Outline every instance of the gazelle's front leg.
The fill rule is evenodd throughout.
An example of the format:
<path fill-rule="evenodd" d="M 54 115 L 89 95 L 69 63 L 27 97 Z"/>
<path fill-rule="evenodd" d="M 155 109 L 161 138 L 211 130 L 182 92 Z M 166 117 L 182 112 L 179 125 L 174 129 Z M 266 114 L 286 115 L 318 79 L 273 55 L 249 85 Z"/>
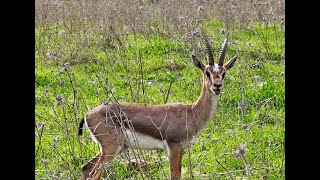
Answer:
<path fill-rule="evenodd" d="M 180 143 L 178 142 L 168 142 L 168 151 L 170 166 L 170 170 L 171 180 L 180 180 L 181 176 L 181 164 L 183 153 L 183 149 Z"/>

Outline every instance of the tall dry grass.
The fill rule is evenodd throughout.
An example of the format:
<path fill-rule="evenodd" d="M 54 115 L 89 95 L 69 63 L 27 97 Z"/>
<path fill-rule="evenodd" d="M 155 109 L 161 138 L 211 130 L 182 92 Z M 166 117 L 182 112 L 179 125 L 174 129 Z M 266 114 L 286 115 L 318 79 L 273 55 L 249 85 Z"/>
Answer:
<path fill-rule="evenodd" d="M 218 19 L 226 24 L 226 29 L 230 28 L 234 22 L 240 22 L 243 27 L 252 21 L 265 22 L 272 22 L 277 21 L 284 25 L 284 9 L 285 7 L 284 0 L 269 0 L 265 1 L 253 0 L 159 0 L 119 0 L 115 1 L 95 0 L 96 1 L 74 0 L 65 1 L 59 0 L 36 0 L 35 7 L 35 17 L 37 26 L 46 26 L 55 23 L 62 24 L 74 30 L 81 28 L 83 23 L 91 26 L 82 28 L 94 28 L 99 31 L 112 34 L 117 33 L 121 35 L 131 32 L 148 33 L 148 34 L 161 33 L 168 36 L 180 35 L 194 30 L 198 28 L 200 23 L 209 19 Z"/>
<path fill-rule="evenodd" d="M 96 1 L 72 0 L 67 1 L 59 0 L 35 0 L 35 19 L 37 30 L 36 39 L 38 47 L 36 49 L 36 58 L 38 55 L 43 59 L 63 59 L 63 63 L 77 61 L 85 61 L 78 56 L 82 53 L 93 54 L 92 44 L 98 43 L 103 44 L 103 51 L 107 51 L 108 48 L 123 48 L 126 43 L 127 34 L 157 35 L 182 41 L 186 41 L 190 40 L 190 35 L 201 31 L 200 27 L 201 23 L 214 19 L 218 20 L 224 23 L 225 27 L 217 30 L 221 32 L 231 31 L 235 28 L 246 28 L 250 22 L 269 23 L 276 22 L 281 25 L 284 31 L 284 9 L 285 7 L 284 0 L 269 0 L 265 1 L 251 0 L 215 0 L 211 1 L 207 0 L 119 0 L 115 1 L 95 0 Z M 62 35 L 69 43 L 65 45 L 66 47 L 61 46 L 53 48 L 49 45 L 51 40 L 50 29 L 56 27 L 57 33 L 66 34 Z M 99 35 L 103 38 L 95 42 L 88 40 L 92 33 Z M 64 54 L 66 48 L 73 48 L 74 54 Z M 58 25 L 63 27 L 63 31 L 59 31 Z"/>

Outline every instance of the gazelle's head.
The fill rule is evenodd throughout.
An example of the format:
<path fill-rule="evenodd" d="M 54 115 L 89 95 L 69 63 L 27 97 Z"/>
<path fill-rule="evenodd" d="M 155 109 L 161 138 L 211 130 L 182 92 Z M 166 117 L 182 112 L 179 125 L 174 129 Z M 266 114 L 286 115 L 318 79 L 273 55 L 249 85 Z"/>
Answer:
<path fill-rule="evenodd" d="M 205 88 L 210 91 L 215 95 L 219 95 L 221 91 L 222 86 L 226 71 L 233 67 L 235 63 L 238 56 L 238 55 L 234 56 L 231 60 L 224 64 L 225 53 L 226 53 L 227 48 L 227 44 L 228 38 L 226 38 L 222 46 L 219 56 L 218 64 L 214 63 L 213 52 L 212 54 L 211 46 L 207 37 L 205 35 L 204 37 L 205 43 L 208 56 L 208 63 L 209 64 L 205 65 L 199 60 L 199 58 L 194 55 L 194 52 L 192 55 L 193 62 L 195 66 L 202 70 L 204 74 L 204 79 Z"/>

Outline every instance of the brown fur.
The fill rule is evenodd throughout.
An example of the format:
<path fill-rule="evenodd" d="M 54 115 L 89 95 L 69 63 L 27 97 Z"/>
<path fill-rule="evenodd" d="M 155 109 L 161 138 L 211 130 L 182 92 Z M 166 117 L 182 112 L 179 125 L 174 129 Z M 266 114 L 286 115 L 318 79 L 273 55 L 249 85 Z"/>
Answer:
<path fill-rule="evenodd" d="M 120 103 L 102 104 L 87 113 L 86 117 L 88 126 L 92 131 L 94 130 L 99 142 L 99 136 L 106 133 L 113 134 L 117 132 L 106 131 L 108 129 L 119 128 L 123 127 L 128 128 L 134 127 L 135 131 L 154 137 L 160 140 L 175 141 L 184 141 L 188 139 L 186 138 L 187 131 L 190 138 L 198 131 L 201 129 L 205 122 L 209 120 L 210 116 L 210 109 L 212 105 L 212 94 L 207 88 L 203 88 L 201 95 L 198 100 L 198 101 L 191 105 L 187 105 L 182 103 L 176 103 L 157 105 L 149 105 L 141 103 Z M 132 122 L 128 123 L 124 122 L 127 118 Z M 106 115 L 108 119 L 106 122 Z M 187 122 L 188 128 L 186 125 Z"/>

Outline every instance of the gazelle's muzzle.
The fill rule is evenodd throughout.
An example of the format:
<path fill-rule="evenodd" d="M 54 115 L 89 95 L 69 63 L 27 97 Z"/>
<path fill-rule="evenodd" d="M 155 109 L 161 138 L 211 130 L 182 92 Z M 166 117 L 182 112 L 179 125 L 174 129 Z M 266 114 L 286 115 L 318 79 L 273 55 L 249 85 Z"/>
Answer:
<path fill-rule="evenodd" d="M 221 91 L 222 83 L 214 83 L 212 87 L 211 88 L 212 91 L 217 95 L 219 95 Z"/>
<path fill-rule="evenodd" d="M 220 93 L 220 89 L 213 89 L 213 92 L 217 95 L 221 94 Z"/>

